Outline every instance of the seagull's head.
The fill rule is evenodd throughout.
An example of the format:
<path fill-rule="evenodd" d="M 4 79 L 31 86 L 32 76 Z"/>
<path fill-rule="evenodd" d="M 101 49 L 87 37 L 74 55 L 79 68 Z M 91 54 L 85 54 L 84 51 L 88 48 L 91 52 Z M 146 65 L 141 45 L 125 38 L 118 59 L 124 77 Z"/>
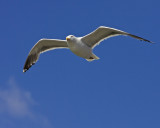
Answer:
<path fill-rule="evenodd" d="M 66 39 L 67 41 L 71 41 L 75 39 L 75 36 L 74 35 L 70 35 L 66 37 Z"/>

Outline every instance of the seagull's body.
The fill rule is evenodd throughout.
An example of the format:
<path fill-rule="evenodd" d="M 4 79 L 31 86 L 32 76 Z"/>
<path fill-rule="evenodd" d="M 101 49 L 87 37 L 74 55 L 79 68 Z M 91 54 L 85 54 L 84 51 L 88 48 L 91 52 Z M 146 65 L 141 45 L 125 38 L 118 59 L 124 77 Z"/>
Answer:
<path fill-rule="evenodd" d="M 67 37 L 67 43 L 69 48 L 72 52 L 78 56 L 79 56 L 86 59 L 91 59 L 89 58 L 94 57 L 94 54 L 92 52 L 92 48 L 88 46 L 84 43 L 82 42 L 81 38 L 78 38 L 72 35 L 71 35 Z"/>
<path fill-rule="evenodd" d="M 128 33 L 120 30 L 108 27 L 102 26 L 101 26 L 94 31 L 82 37 L 76 37 L 72 35 L 67 36 L 66 39 L 67 40 L 51 39 L 42 39 L 37 42 L 30 51 L 24 66 L 23 71 L 24 72 L 26 72 L 32 65 L 36 63 L 39 57 L 40 53 L 59 48 L 68 48 L 75 54 L 87 60 L 88 61 L 92 61 L 96 59 L 99 59 L 96 55 L 92 53 L 93 48 L 102 41 L 107 38 L 116 36 L 120 35 L 124 35 L 133 37 L 134 38 L 152 43 L 151 41 L 145 39 Z"/>

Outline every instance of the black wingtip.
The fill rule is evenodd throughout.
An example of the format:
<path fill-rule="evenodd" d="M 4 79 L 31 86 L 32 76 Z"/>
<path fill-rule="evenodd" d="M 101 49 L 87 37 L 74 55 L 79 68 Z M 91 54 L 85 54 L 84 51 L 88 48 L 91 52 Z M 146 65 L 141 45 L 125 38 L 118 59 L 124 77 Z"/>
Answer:
<path fill-rule="evenodd" d="M 31 66 L 32 65 L 25 64 L 23 69 L 23 73 L 25 73 Z"/>
<path fill-rule="evenodd" d="M 155 44 L 156 43 L 145 39 L 140 41 L 145 41 L 151 43 L 151 44 Z"/>
<path fill-rule="evenodd" d="M 24 73 L 29 70 L 32 66 L 33 65 L 35 64 L 35 62 L 29 65 L 26 64 L 23 69 L 23 73 Z"/>
<path fill-rule="evenodd" d="M 153 44 L 155 43 L 151 41 L 138 36 L 127 33 L 126 35 L 130 36 L 137 39 L 141 41 L 145 41 Z"/>
<path fill-rule="evenodd" d="M 27 68 L 25 66 L 23 69 L 23 73 L 25 73 L 28 69 L 29 71 L 29 69 L 31 66 Z"/>
<path fill-rule="evenodd" d="M 36 54 L 32 54 L 28 56 L 24 65 L 23 69 L 23 73 L 24 73 L 28 70 L 29 70 L 31 66 L 35 64 L 38 59 L 39 56 Z"/>
<path fill-rule="evenodd" d="M 142 37 L 142 41 L 144 41 L 154 44 L 156 43 L 149 40 L 143 39 Z"/>
<path fill-rule="evenodd" d="M 23 69 L 23 73 L 24 73 L 30 68 L 26 69 Z"/>

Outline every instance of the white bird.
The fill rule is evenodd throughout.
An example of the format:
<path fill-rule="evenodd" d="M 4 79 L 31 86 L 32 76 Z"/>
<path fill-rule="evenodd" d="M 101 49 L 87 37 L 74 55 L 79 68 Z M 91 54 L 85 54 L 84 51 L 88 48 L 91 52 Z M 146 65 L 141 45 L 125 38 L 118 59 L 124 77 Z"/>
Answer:
<path fill-rule="evenodd" d="M 23 70 L 23 72 L 26 72 L 32 65 L 36 63 L 39 57 L 40 53 L 42 53 L 51 50 L 61 48 L 68 48 L 75 54 L 87 60 L 87 61 L 91 61 L 99 59 L 92 51 L 95 46 L 105 39 L 116 36 L 121 35 L 129 36 L 137 39 L 142 41 L 146 41 L 152 43 L 154 43 L 150 41 L 145 39 L 120 30 L 108 27 L 102 26 L 101 26 L 95 30 L 87 35 L 86 35 L 82 37 L 76 37 L 72 35 L 67 36 L 66 39 L 67 40 L 51 39 L 40 39 L 33 47 L 29 53 L 29 54 L 26 60 Z"/>

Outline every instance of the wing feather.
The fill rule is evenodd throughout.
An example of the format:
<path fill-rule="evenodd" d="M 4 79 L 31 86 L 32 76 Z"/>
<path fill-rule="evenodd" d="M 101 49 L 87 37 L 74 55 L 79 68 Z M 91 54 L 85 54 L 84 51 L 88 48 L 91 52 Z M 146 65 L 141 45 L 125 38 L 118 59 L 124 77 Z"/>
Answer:
<path fill-rule="evenodd" d="M 101 26 L 94 31 L 83 37 L 82 36 L 82 40 L 81 38 L 82 42 L 86 43 L 88 46 L 93 48 L 97 45 L 102 41 L 105 39 L 116 36 L 123 35 L 130 36 L 137 39 L 145 41 L 152 43 L 154 43 L 150 41 L 145 39 L 131 34 L 120 30 L 108 27 L 102 26 Z"/>
<path fill-rule="evenodd" d="M 26 72 L 32 65 L 36 63 L 39 58 L 40 53 L 41 53 L 51 50 L 59 48 L 68 48 L 67 41 L 65 40 L 49 39 L 42 39 L 38 41 L 33 47 L 29 53 L 29 54 L 24 65 L 23 72 Z"/>

